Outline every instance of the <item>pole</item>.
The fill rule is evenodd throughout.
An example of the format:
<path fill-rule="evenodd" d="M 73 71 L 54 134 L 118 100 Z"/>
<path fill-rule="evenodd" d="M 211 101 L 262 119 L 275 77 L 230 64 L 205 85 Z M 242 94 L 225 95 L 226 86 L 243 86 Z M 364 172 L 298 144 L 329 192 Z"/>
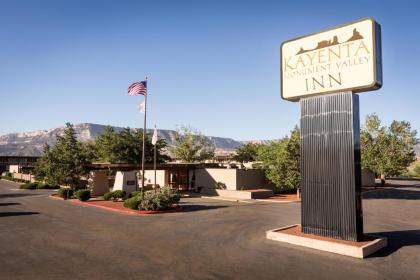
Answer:
<path fill-rule="evenodd" d="M 157 143 L 155 143 L 154 148 L 154 188 L 156 188 L 156 153 L 157 155 L 156 147 Z M 155 131 L 156 129 L 156 124 L 155 126 Z"/>
<path fill-rule="evenodd" d="M 146 125 L 147 107 L 147 96 L 149 92 L 148 87 L 148 79 L 146 76 L 146 94 L 144 95 L 145 97 L 145 103 L 144 122 L 143 134 L 142 153 L 142 182 L 141 189 L 142 195 L 141 193 L 142 198 L 144 197 L 144 193 L 145 173 L 145 150 L 146 132 Z"/>

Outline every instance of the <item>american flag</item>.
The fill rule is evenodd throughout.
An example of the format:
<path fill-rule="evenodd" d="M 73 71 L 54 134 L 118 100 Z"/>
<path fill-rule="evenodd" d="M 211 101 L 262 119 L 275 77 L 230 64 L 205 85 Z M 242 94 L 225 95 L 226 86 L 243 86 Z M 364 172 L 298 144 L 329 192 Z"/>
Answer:
<path fill-rule="evenodd" d="M 128 90 L 128 94 L 131 96 L 144 95 L 144 97 L 147 93 L 147 81 L 142 81 L 140 82 L 135 82 L 131 85 L 129 86 Z"/>

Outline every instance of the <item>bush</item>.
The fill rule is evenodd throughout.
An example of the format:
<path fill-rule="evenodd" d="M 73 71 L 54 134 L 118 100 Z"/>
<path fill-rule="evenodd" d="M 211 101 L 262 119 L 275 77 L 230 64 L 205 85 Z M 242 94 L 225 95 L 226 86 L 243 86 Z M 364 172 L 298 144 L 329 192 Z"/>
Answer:
<path fill-rule="evenodd" d="M 20 189 L 28 189 L 33 190 L 37 188 L 37 183 L 25 183 L 21 185 L 20 184 Z"/>
<path fill-rule="evenodd" d="M 76 199 L 77 198 L 81 201 L 86 201 L 90 199 L 91 195 L 91 193 L 89 189 L 80 189 L 75 192 Z"/>
<path fill-rule="evenodd" d="M 141 196 L 137 195 L 135 196 L 134 196 L 125 200 L 123 206 L 126 208 L 134 209 L 138 209 L 140 201 L 139 202 L 140 197 Z"/>
<path fill-rule="evenodd" d="M 38 182 L 36 188 L 37 189 L 58 189 L 61 188 L 57 185 L 51 185 L 46 183 Z"/>
<path fill-rule="evenodd" d="M 115 199 L 124 198 L 126 196 L 126 192 L 123 190 L 115 190 L 117 191 L 113 191 L 113 198 Z"/>
<path fill-rule="evenodd" d="M 13 178 L 10 176 L 2 176 L 1 179 L 12 181 L 13 181 Z"/>
<path fill-rule="evenodd" d="M 117 191 L 109 192 L 105 193 L 103 196 L 104 200 L 112 200 L 110 199 L 116 200 L 121 198 L 121 199 L 125 197 L 126 196 L 126 192 L 122 190 L 115 190 Z"/>
<path fill-rule="evenodd" d="M 135 191 L 131 193 L 130 193 L 128 197 L 129 198 L 136 197 L 137 196 L 141 196 L 141 193 L 143 192 L 139 191 Z"/>
<path fill-rule="evenodd" d="M 60 188 L 58 191 L 58 195 L 63 198 L 71 198 L 73 195 L 73 190 L 68 188 Z"/>
<path fill-rule="evenodd" d="M 104 200 L 109 200 L 113 198 L 113 192 L 108 192 L 103 195 Z"/>
<path fill-rule="evenodd" d="M 152 210 L 152 211 L 169 209 L 172 205 L 178 203 L 180 199 L 180 195 L 177 191 L 167 187 L 155 190 L 146 192 L 143 198 L 140 198 L 140 202 L 139 207 L 140 210 Z"/>
<path fill-rule="evenodd" d="M 87 189 L 87 188 L 86 184 L 79 184 L 81 185 L 74 186 L 73 190 L 74 188 L 74 191 L 80 190 L 83 190 Z"/>

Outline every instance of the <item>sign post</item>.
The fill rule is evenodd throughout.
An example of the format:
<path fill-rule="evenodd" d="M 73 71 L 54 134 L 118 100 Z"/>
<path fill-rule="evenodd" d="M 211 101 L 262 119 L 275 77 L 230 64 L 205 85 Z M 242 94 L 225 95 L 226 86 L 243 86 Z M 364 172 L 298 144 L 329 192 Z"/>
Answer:
<path fill-rule="evenodd" d="M 281 97 L 289 101 L 299 101 L 301 109 L 301 146 L 302 232 L 353 241 L 360 241 L 363 236 L 363 222 L 361 194 L 360 134 L 359 99 L 355 93 L 377 89 L 382 86 L 381 45 L 380 26 L 373 19 L 367 18 L 334 28 L 284 42 L 281 47 Z"/>

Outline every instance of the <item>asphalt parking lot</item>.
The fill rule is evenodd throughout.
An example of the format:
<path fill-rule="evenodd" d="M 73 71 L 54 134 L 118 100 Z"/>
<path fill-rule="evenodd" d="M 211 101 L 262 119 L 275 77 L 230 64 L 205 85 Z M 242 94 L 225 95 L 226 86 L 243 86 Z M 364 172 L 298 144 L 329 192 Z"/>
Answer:
<path fill-rule="evenodd" d="M 145 216 L 133 216 L 48 198 L 49 191 L 16 190 L 16 183 L 0 181 L 0 279 L 420 279 L 420 181 L 397 181 L 393 188 L 365 193 L 363 203 L 365 232 L 380 234 L 389 237 L 389 246 L 364 260 L 360 260 L 278 243 L 265 239 L 265 231 L 271 229 L 296 223 L 300 221 L 300 203 L 270 203 L 264 202 L 242 203 L 204 198 L 188 198 L 182 200 L 184 212 Z"/>

